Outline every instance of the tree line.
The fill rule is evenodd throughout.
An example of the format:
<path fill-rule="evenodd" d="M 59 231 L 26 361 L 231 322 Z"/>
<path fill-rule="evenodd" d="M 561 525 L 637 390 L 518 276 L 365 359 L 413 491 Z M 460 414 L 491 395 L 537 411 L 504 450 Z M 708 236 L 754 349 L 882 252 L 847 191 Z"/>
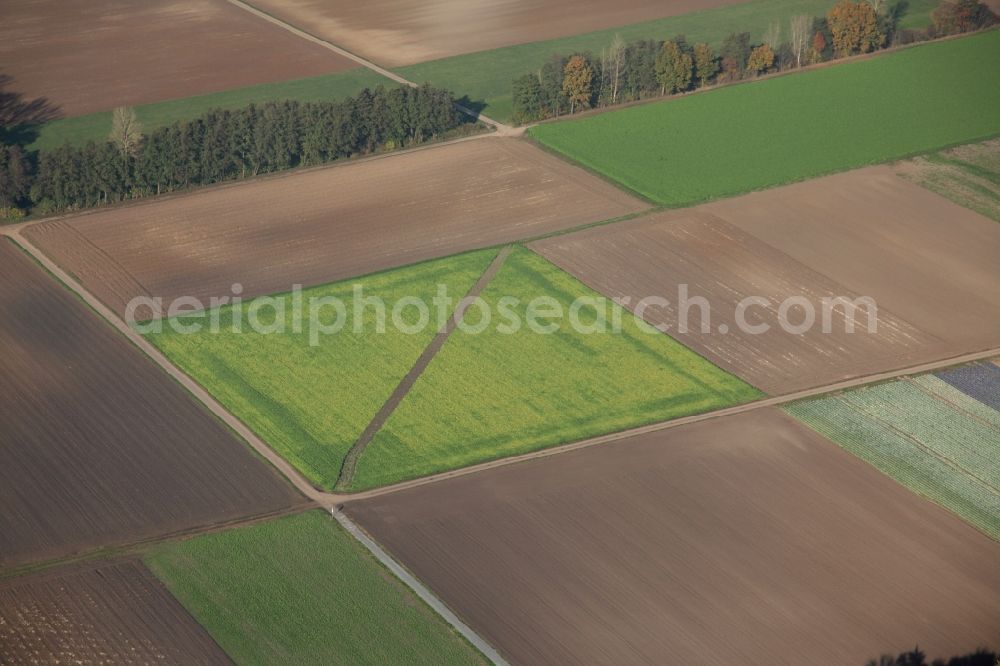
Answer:
<path fill-rule="evenodd" d="M 537 121 L 592 108 L 678 93 L 718 83 L 725 83 L 832 59 L 872 52 L 881 48 L 982 29 L 998 23 L 998 17 L 979 0 L 944 0 L 932 14 L 932 25 L 925 30 L 906 30 L 897 28 L 906 0 L 886 8 L 882 0 L 840 0 L 824 17 L 796 16 L 789 20 L 785 39 L 780 22 L 771 25 L 760 43 L 752 43 L 749 32 L 731 33 L 723 41 L 718 52 L 706 43 L 689 44 L 683 35 L 667 40 L 647 39 L 626 43 L 617 36 L 597 56 L 591 52 L 552 56 L 538 71 L 515 78 L 512 85 L 514 121 L 518 123 Z"/>
<path fill-rule="evenodd" d="M 457 130 L 471 120 L 456 111 L 451 92 L 425 85 L 418 88 L 405 87 L 365 89 L 355 96 L 336 102 L 270 102 L 234 110 L 213 110 L 191 120 L 156 129 L 144 136 L 133 109 L 116 108 L 108 140 L 29 153 L 19 146 L 0 143 L 0 217 L 17 218 L 27 210 L 45 213 L 95 206 L 301 166 L 318 165 L 343 158 L 410 146 Z"/>

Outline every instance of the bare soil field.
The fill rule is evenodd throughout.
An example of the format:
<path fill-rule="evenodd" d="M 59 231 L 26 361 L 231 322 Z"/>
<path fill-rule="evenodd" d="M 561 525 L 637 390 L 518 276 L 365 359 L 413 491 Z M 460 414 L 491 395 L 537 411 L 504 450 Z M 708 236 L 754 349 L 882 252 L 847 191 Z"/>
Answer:
<path fill-rule="evenodd" d="M 344 510 L 513 663 L 767 663 L 856 664 L 918 645 L 931 656 L 949 656 L 996 644 L 996 609 L 1000 603 L 1000 545 L 776 410 L 762 409 L 448 480 L 346 505 Z"/>
<path fill-rule="evenodd" d="M 149 360 L 46 274 L 7 239 L 0 241 L 0 362 L 0 517 L 0 569 L 67 556 L 105 546 L 113 546 L 251 516 L 271 513 L 306 501 Z"/>
<path fill-rule="evenodd" d="M 163 296 L 166 301 L 180 295 L 193 296 L 206 303 L 211 296 L 231 296 L 233 283 L 242 283 L 244 297 L 289 291 L 294 284 L 317 285 L 476 248 L 489 246 L 619 216 L 646 208 L 645 204 L 583 171 L 520 140 L 485 138 L 359 162 L 208 189 L 180 196 L 40 223 L 26 229 L 25 235 L 113 310 L 121 312 L 135 295 Z"/>
<path fill-rule="evenodd" d="M 136 664 L 169 663 L 227 664 L 232 662 L 207 633 L 141 563 L 127 561 L 85 570 L 66 569 L 0 583 L 0 654 L 4 663 L 45 664 L 69 663 Z"/>
<path fill-rule="evenodd" d="M 738 0 L 626 0 L 617 3 L 589 0 L 574 3 L 567 0 L 490 0 L 476 3 L 427 0 L 377 0 L 363 4 L 344 0 L 250 0 L 250 4 L 290 24 L 384 66 L 394 67 L 471 52 L 573 35 L 731 4 Z"/>
<path fill-rule="evenodd" d="M 111 109 L 120 105 L 134 105 L 352 69 L 357 63 L 297 37 L 222 0 L 174 0 L 152 3 L 140 0 L 5 0 L 0 7 L 0 73 L 14 78 L 7 88 L 28 98 L 45 97 L 67 117 Z"/>
<path fill-rule="evenodd" d="M 629 297 L 633 305 L 652 294 L 670 299 L 670 306 L 648 308 L 641 315 L 652 324 L 668 326 L 667 333 L 772 396 L 1000 345 L 1000 276 L 995 269 L 1000 252 L 1000 225 L 894 175 L 888 168 L 877 167 L 856 171 L 704 205 L 538 241 L 531 247 L 606 296 Z M 847 333 L 843 305 L 833 309 L 826 332 L 822 325 L 824 298 L 872 297 L 877 305 L 877 328 L 870 333 L 866 311 L 856 313 L 856 331 Z M 779 305 L 791 296 L 811 303 L 817 323 L 802 334 L 785 329 L 779 323 Z M 679 285 L 687 285 L 689 297 L 703 297 L 710 306 L 709 332 L 702 332 L 702 310 L 696 305 L 689 308 L 687 333 L 680 330 Z M 759 335 L 736 324 L 737 305 L 746 297 L 762 297 L 769 301 L 746 308 L 746 323 L 771 327 Z M 786 312 L 789 324 L 805 322 L 805 309 L 797 305 Z"/>

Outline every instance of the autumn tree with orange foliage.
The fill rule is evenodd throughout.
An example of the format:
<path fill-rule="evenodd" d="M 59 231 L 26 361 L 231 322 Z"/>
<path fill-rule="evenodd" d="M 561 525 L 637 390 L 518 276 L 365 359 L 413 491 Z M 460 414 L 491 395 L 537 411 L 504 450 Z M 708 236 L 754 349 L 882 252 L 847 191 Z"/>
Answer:
<path fill-rule="evenodd" d="M 816 31 L 814 35 L 810 49 L 807 55 L 809 64 L 815 64 L 823 61 L 823 55 L 826 48 L 826 39 L 821 31 Z"/>
<path fill-rule="evenodd" d="M 877 13 L 871 5 L 866 2 L 853 2 L 849 0 L 840 0 L 827 14 L 828 23 L 832 37 L 835 54 L 839 57 L 844 57 L 858 53 L 868 53 L 881 47 L 885 40 L 885 35 L 880 27 Z"/>
<path fill-rule="evenodd" d="M 575 112 L 577 104 L 586 109 L 590 106 L 593 95 L 593 86 L 594 72 L 582 55 L 574 55 L 568 60 L 564 69 L 563 90 L 571 104 L 571 113 Z"/>
<path fill-rule="evenodd" d="M 759 75 L 767 73 L 773 67 L 775 59 L 775 54 L 772 48 L 769 44 L 765 43 L 754 48 L 751 52 L 747 62 L 747 72 L 752 75 Z"/>

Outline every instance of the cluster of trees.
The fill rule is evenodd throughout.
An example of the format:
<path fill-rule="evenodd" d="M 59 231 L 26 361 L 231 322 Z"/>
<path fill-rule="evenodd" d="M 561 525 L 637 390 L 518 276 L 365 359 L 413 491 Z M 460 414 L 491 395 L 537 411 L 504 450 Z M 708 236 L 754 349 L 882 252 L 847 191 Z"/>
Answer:
<path fill-rule="evenodd" d="M 116 109 L 109 140 L 27 154 L 18 146 L 0 145 L 0 205 L 8 218 L 28 208 L 41 213 L 92 206 L 307 165 L 317 165 L 342 158 L 416 144 L 455 130 L 468 119 L 456 110 L 451 92 L 427 86 L 416 88 L 366 89 L 354 97 L 337 102 L 300 103 L 293 101 L 264 103 L 235 110 L 214 110 L 192 120 L 157 129 L 144 136 L 132 109 Z"/>
<path fill-rule="evenodd" d="M 716 83 L 724 83 L 837 58 L 872 52 L 888 45 L 977 30 L 994 24 L 999 19 L 979 0 L 944 0 L 933 16 L 934 23 L 927 31 L 897 30 L 905 0 L 886 9 L 882 0 L 840 0 L 824 17 L 794 16 L 788 23 L 787 39 L 782 38 L 782 24 L 771 25 L 760 43 L 752 43 L 749 32 L 728 34 L 717 52 L 707 43 L 689 44 L 683 35 L 666 41 L 644 40 L 625 44 L 618 36 L 597 56 L 587 53 L 553 57 L 536 72 L 523 75 L 512 82 L 514 121 L 521 123 L 544 119 L 591 108 L 682 92 Z"/>
<path fill-rule="evenodd" d="M 865 666 L 996 666 L 1000 661 L 1000 654 L 981 648 L 974 652 L 949 658 L 937 658 L 928 662 L 926 654 L 918 648 L 896 655 L 885 655 L 876 660 L 870 660 Z"/>

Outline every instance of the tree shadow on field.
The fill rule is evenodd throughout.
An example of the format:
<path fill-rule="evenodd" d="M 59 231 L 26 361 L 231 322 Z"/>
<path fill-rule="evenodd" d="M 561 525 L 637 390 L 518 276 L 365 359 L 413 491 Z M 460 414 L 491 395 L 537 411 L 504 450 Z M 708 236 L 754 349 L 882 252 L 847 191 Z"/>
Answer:
<path fill-rule="evenodd" d="M 27 146 L 37 138 L 39 125 L 61 117 L 60 107 L 51 103 L 46 96 L 28 100 L 20 93 L 8 89 L 14 80 L 11 76 L 0 73 L 0 141 L 10 145 Z"/>
<path fill-rule="evenodd" d="M 1000 666 L 1000 654 L 988 650 L 984 648 L 980 648 L 973 652 L 948 658 L 938 658 L 928 662 L 926 654 L 916 647 L 911 651 L 904 652 L 897 655 L 884 655 L 877 659 L 870 659 L 865 666 Z"/>
<path fill-rule="evenodd" d="M 474 122 L 478 121 L 480 115 L 487 105 L 483 100 L 475 101 L 471 100 L 467 94 L 462 97 L 455 100 L 455 104 L 473 113 L 476 117 L 468 117 L 470 122 Z"/>

